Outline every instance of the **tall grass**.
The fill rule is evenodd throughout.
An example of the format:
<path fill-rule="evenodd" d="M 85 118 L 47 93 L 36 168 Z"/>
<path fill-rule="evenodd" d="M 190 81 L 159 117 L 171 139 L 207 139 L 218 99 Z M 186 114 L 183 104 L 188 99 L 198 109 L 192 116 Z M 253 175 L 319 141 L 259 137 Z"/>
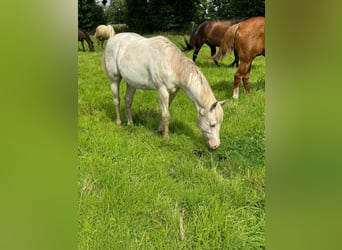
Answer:
<path fill-rule="evenodd" d="M 204 46 L 199 54 L 196 62 L 208 80 L 218 100 L 230 99 L 224 107 L 224 119 L 221 129 L 221 145 L 216 151 L 208 150 L 205 140 L 195 124 L 196 114 L 195 106 L 181 90 L 171 105 L 170 140 L 165 140 L 156 132 L 160 117 L 160 110 L 156 92 L 137 90 L 132 108 L 134 125 L 126 125 L 123 104 L 121 110 L 124 125 L 118 128 L 115 123 L 115 115 L 109 83 L 101 67 L 102 49 L 96 46 L 96 53 L 78 51 L 78 118 L 79 140 L 78 154 L 79 164 L 79 249 L 261 249 L 265 248 L 265 137 L 264 133 L 265 75 L 265 59 L 261 56 L 254 61 L 250 79 L 251 95 L 247 97 L 241 87 L 240 100 L 232 101 L 232 81 L 236 68 L 229 69 L 225 66 L 232 61 L 232 56 L 225 58 L 218 69 L 209 58 L 209 47 Z M 169 35 L 170 39 L 177 44 L 182 43 L 182 36 Z M 121 96 L 124 96 L 125 84 L 121 84 Z M 187 51 L 186 55 L 191 58 L 193 53 Z"/>

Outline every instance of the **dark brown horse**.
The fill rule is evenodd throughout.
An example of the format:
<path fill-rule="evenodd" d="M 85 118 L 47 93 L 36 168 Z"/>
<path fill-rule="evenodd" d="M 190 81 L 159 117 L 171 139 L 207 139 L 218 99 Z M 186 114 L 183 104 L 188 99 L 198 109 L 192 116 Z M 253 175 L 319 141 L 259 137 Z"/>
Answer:
<path fill-rule="evenodd" d="M 79 28 L 78 29 L 78 41 L 80 41 L 82 45 L 83 51 L 85 51 L 84 44 L 84 39 L 88 44 L 89 51 L 95 51 L 95 49 L 92 41 L 88 33 L 84 31 Z"/>
<path fill-rule="evenodd" d="M 192 31 L 190 38 L 190 42 L 185 40 L 186 45 L 185 50 L 189 50 L 194 49 L 193 58 L 194 63 L 200 50 L 204 43 L 210 47 L 212 58 L 216 53 L 216 47 L 220 46 L 220 43 L 223 38 L 224 34 L 229 27 L 246 19 L 245 18 L 241 19 L 234 18 L 226 21 L 205 21 L 200 24 L 197 28 Z M 238 66 L 239 62 L 238 56 L 234 50 L 235 60 L 227 67 L 233 67 L 234 65 Z M 219 65 L 215 58 L 214 62 L 218 67 Z"/>
<path fill-rule="evenodd" d="M 253 17 L 232 26 L 225 33 L 220 45 L 220 51 L 212 58 L 217 60 L 221 59 L 227 54 L 231 53 L 232 50 L 236 50 L 240 60 L 240 65 L 234 76 L 234 83 L 233 98 L 238 100 L 239 92 L 239 85 L 242 79 L 246 94 L 250 94 L 250 90 L 248 85 L 251 68 L 254 58 L 261 55 L 265 56 L 265 17 Z"/>

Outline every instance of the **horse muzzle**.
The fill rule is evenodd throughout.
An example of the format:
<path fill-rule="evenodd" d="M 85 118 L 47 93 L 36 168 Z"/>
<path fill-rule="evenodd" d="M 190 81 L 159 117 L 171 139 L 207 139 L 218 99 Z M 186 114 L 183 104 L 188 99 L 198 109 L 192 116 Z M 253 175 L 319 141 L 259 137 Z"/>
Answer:
<path fill-rule="evenodd" d="M 213 139 L 209 139 L 208 141 L 208 145 L 211 149 L 215 149 L 218 148 L 219 144 L 220 146 L 220 141 L 218 140 Z"/>

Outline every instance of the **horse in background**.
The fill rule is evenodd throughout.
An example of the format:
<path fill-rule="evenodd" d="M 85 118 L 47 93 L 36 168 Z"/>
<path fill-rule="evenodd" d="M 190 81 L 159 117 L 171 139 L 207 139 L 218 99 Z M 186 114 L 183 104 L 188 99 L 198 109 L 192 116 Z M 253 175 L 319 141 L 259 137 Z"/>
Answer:
<path fill-rule="evenodd" d="M 223 39 L 224 34 L 229 27 L 242 21 L 247 18 L 233 18 L 226 21 L 205 21 L 200 24 L 195 30 L 194 28 L 190 37 L 190 43 L 185 38 L 186 47 L 183 48 L 185 51 L 194 49 L 193 58 L 194 63 L 203 44 L 207 44 L 210 48 L 211 52 L 211 58 L 216 54 L 216 47 L 219 47 L 222 39 Z M 239 59 L 238 55 L 234 50 L 235 60 L 227 67 L 233 67 L 235 64 L 237 68 L 239 64 Z M 214 59 L 215 66 L 219 66 L 218 61 Z"/>
<path fill-rule="evenodd" d="M 265 18 L 260 16 L 248 19 L 232 26 L 225 32 L 223 39 L 221 43 L 219 52 L 213 57 L 214 60 L 218 60 L 223 58 L 227 54 L 231 53 L 232 50 L 237 51 L 240 60 L 240 64 L 234 76 L 234 81 L 233 98 L 238 100 L 239 94 L 239 85 L 242 80 L 246 94 L 250 94 L 249 83 L 249 79 L 252 63 L 255 58 L 256 57 L 261 55 L 265 56 Z"/>
<path fill-rule="evenodd" d="M 169 108 L 177 93 L 180 88 L 184 90 L 186 94 L 193 102 L 197 109 L 197 125 L 207 140 L 208 146 L 212 149 L 216 149 L 220 143 L 219 133 L 221 124 L 223 120 L 223 111 L 222 106 L 226 101 L 217 101 L 205 77 L 197 66 L 189 59 L 169 40 L 162 36 L 158 36 L 150 38 L 145 38 L 135 33 L 120 33 L 108 41 L 103 56 L 103 67 L 110 81 L 116 113 L 116 121 L 117 125 L 121 125 L 120 112 L 120 83 L 123 78 L 126 83 L 125 105 L 128 124 L 133 124 L 131 107 L 136 89 L 151 90 L 157 90 L 162 115 L 158 130 L 165 138 L 169 138 L 169 129 L 170 115 Z"/>
<path fill-rule="evenodd" d="M 84 52 L 85 50 L 84 43 L 84 39 L 88 44 L 89 51 L 95 51 L 95 49 L 92 41 L 88 33 L 85 31 L 79 28 L 78 29 L 78 41 L 80 41 L 83 49 Z"/>
<path fill-rule="evenodd" d="M 115 35 L 115 31 L 112 25 L 100 25 L 96 27 L 95 38 L 97 39 L 98 45 L 99 47 L 101 42 L 101 47 L 103 48 L 104 41 L 109 39 L 109 38 L 114 36 Z"/>

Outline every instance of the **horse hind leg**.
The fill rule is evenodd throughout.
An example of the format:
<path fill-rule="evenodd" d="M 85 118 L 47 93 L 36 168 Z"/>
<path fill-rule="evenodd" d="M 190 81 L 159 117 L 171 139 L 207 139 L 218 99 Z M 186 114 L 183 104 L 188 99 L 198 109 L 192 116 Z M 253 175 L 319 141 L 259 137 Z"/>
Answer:
<path fill-rule="evenodd" d="M 119 97 L 120 89 L 120 85 L 121 77 L 115 77 L 111 82 L 111 88 L 113 96 L 113 102 L 115 107 L 116 117 L 116 124 L 119 126 L 121 126 L 122 122 L 121 123 L 120 112 L 120 95 Z"/>
<path fill-rule="evenodd" d="M 126 115 L 128 123 L 128 125 L 134 124 L 133 123 L 131 108 L 134 96 L 136 89 L 132 87 L 127 83 L 125 98 Z"/>
<path fill-rule="evenodd" d="M 216 53 L 216 46 L 209 44 L 208 44 L 210 48 L 211 52 L 211 57 L 213 57 Z M 219 67 L 219 64 L 217 60 L 215 59 L 214 58 L 214 62 L 217 67 Z"/>

